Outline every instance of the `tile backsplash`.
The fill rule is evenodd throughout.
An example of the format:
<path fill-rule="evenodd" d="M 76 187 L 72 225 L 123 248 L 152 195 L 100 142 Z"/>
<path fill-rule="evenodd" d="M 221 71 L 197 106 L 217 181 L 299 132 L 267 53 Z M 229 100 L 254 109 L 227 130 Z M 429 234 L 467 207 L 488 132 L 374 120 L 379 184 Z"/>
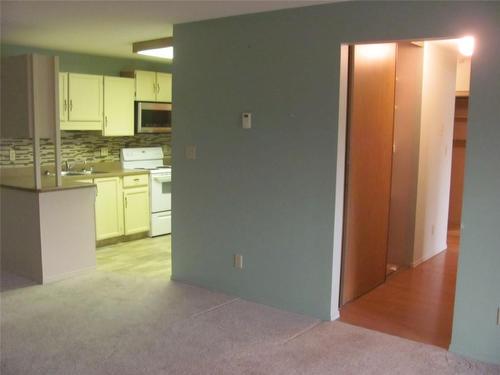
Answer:
<path fill-rule="evenodd" d="M 132 137 L 103 137 L 100 132 L 91 132 L 61 131 L 61 152 L 63 161 L 78 162 L 82 162 L 86 160 L 89 162 L 107 162 L 120 160 L 120 149 L 126 147 L 143 147 L 162 146 L 166 157 L 171 157 L 171 134 L 137 134 Z M 0 138 L 0 167 L 14 167 L 29 166 L 33 164 L 32 139 L 12 139 Z M 54 163 L 54 147 L 51 140 L 41 139 L 41 150 L 42 164 Z M 100 150 L 105 146 L 108 151 L 108 156 L 101 156 Z M 15 152 L 15 160 L 10 162 L 10 150 L 12 147 Z"/>

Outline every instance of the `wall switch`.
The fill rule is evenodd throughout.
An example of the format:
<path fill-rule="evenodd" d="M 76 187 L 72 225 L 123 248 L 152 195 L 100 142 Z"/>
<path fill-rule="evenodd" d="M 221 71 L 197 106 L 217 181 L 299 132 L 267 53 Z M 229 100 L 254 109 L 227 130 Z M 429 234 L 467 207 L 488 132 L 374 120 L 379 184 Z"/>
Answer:
<path fill-rule="evenodd" d="M 234 257 L 234 267 L 238 269 L 243 269 L 243 256 L 239 254 L 235 254 Z"/>
<path fill-rule="evenodd" d="M 250 129 L 252 124 L 251 125 L 252 119 L 252 113 L 245 112 L 243 113 L 242 114 L 242 128 L 245 129 Z"/>
<path fill-rule="evenodd" d="M 13 162 L 14 160 L 15 162 L 16 157 L 16 153 L 14 148 L 12 146 L 9 150 L 9 161 Z"/>
<path fill-rule="evenodd" d="M 108 148 L 106 147 L 101 147 L 100 150 L 100 156 L 108 156 Z"/>
<path fill-rule="evenodd" d="M 185 155 L 188 160 L 195 160 L 196 158 L 196 145 L 187 145 L 185 148 Z"/>

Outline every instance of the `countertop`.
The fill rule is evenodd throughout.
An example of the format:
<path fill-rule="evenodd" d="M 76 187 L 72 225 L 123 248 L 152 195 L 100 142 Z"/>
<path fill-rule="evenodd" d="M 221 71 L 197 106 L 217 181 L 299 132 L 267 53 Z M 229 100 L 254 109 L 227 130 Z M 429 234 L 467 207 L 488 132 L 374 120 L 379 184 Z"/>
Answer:
<path fill-rule="evenodd" d="M 42 166 L 42 188 L 37 190 L 34 186 L 33 167 L 12 168 L 2 169 L 1 173 L 0 186 L 8 188 L 17 189 L 35 192 L 47 192 L 61 190 L 83 188 L 90 188 L 95 187 L 95 184 L 81 181 L 97 178 L 116 177 L 121 177 L 131 175 L 138 175 L 149 174 L 148 170 L 132 170 L 122 169 L 119 163 L 98 163 L 93 166 L 95 173 L 73 176 L 63 176 L 62 181 L 62 186 L 56 186 L 54 175 L 44 175 L 45 172 L 53 173 L 53 167 L 48 167 Z M 75 172 L 82 169 L 78 166 L 74 168 Z"/>

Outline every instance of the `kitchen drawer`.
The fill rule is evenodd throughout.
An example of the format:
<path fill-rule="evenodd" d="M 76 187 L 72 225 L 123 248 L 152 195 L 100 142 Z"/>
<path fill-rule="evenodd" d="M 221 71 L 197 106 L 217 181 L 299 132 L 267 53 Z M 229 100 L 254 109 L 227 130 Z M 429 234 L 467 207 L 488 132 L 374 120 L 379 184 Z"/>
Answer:
<path fill-rule="evenodd" d="M 149 175 L 145 174 L 144 175 L 140 175 L 126 176 L 123 177 L 123 188 L 142 186 L 148 185 L 149 177 Z"/>

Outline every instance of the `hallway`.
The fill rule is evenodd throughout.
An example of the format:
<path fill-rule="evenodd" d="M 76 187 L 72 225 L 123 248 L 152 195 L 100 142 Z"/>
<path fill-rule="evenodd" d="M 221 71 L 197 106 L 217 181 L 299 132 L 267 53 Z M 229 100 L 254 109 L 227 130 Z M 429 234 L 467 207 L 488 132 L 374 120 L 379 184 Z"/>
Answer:
<path fill-rule="evenodd" d="M 343 307 L 340 313 L 340 321 L 401 337 L 437 346 L 448 349 L 451 337 L 459 243 L 459 234 L 454 232 L 448 232 L 448 249 L 416 267 L 403 269 L 388 277 L 385 283 Z"/>

